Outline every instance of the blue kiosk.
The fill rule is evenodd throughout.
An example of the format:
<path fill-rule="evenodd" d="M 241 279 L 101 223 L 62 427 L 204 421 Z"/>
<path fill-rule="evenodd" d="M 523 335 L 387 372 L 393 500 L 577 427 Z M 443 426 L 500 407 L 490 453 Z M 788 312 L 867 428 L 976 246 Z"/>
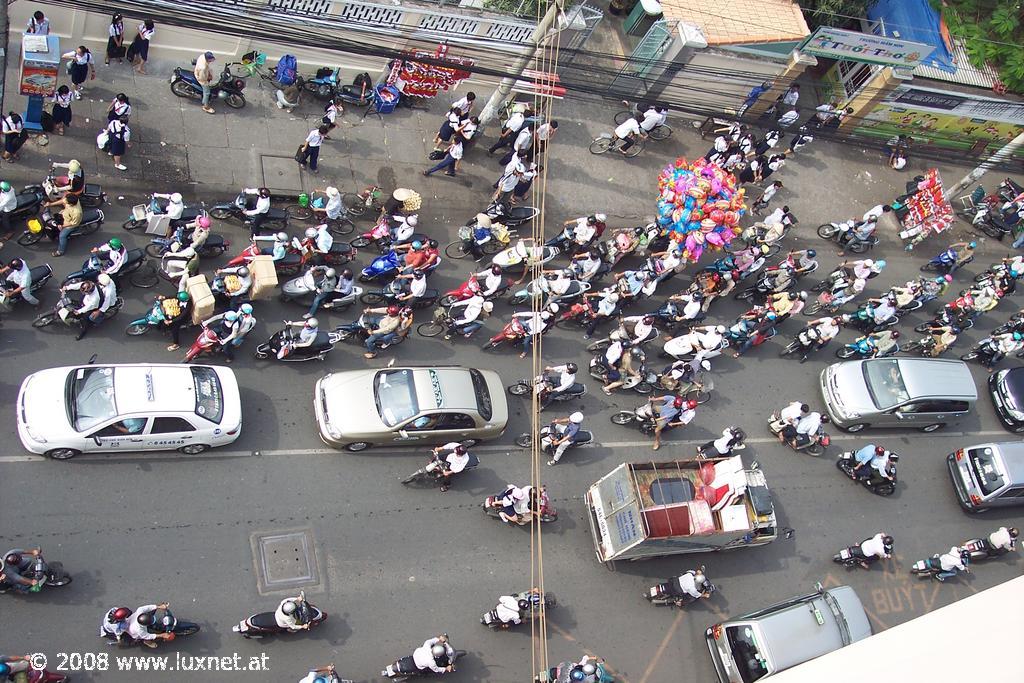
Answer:
<path fill-rule="evenodd" d="M 40 36 L 25 34 L 22 41 L 19 89 L 20 94 L 28 96 L 28 104 L 23 123 L 26 130 L 42 131 L 41 118 L 45 96 L 52 96 L 56 89 L 61 62 L 61 55 L 58 37 L 53 35 Z"/>

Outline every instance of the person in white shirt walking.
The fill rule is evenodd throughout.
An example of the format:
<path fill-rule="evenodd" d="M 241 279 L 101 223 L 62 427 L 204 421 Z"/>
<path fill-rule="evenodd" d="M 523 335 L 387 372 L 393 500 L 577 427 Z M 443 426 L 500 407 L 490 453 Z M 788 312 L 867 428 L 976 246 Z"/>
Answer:
<path fill-rule="evenodd" d="M 330 130 L 329 125 L 321 125 L 319 128 L 311 130 L 307 136 L 303 145 L 297 159 L 299 165 L 304 167 L 308 164 L 310 171 L 314 173 L 318 173 L 318 161 L 320 148 L 325 137 Z"/>
<path fill-rule="evenodd" d="M 452 176 L 456 176 L 456 170 L 459 168 L 464 151 L 464 139 L 461 133 L 456 132 L 443 159 L 434 166 L 423 172 L 423 176 L 429 176 L 438 171 L 445 169 L 445 175 Z"/>
<path fill-rule="evenodd" d="M 510 146 L 514 143 L 522 128 L 527 117 L 532 116 L 533 112 L 531 105 L 527 104 L 522 108 L 515 108 L 505 123 L 498 139 L 488 150 L 488 156 L 502 148 Z"/>
<path fill-rule="evenodd" d="M 139 74 L 145 74 L 145 64 L 148 59 L 148 52 L 151 39 L 155 33 L 155 25 L 152 19 L 147 19 L 137 27 L 137 35 L 129 47 L 127 51 L 126 55 Z"/>
<path fill-rule="evenodd" d="M 122 171 L 128 170 L 122 162 L 122 157 L 130 143 L 131 132 L 128 126 L 119 119 L 110 120 L 105 130 L 108 135 L 109 155 L 113 156 L 114 167 Z"/>
<path fill-rule="evenodd" d="M 72 83 L 72 88 L 75 99 L 81 99 L 81 94 L 84 82 L 88 79 L 92 80 L 95 79 L 95 69 L 92 54 L 86 46 L 80 45 L 76 50 L 63 54 L 61 58 L 69 60 L 70 67 L 69 72 Z"/>

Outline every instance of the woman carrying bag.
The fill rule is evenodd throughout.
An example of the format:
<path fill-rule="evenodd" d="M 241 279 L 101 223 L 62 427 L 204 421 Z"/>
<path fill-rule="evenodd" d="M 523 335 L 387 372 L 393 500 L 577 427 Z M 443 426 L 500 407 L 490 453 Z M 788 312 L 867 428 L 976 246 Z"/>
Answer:
<path fill-rule="evenodd" d="M 150 19 L 148 19 L 138 26 L 138 32 L 136 37 L 128 48 L 126 56 L 135 67 L 136 71 L 140 74 L 145 74 L 145 64 L 148 59 L 148 51 L 151 39 L 155 33 L 155 23 Z"/>
<path fill-rule="evenodd" d="M 0 156 L 5 160 L 11 162 L 19 158 L 18 153 L 28 134 L 23 130 L 23 122 L 21 116 L 15 112 L 11 111 L 7 116 L 3 117 L 2 124 L 2 130 L 4 137 L 4 150 Z"/>
<path fill-rule="evenodd" d="M 62 59 L 69 59 L 68 68 L 72 83 L 73 96 L 76 100 L 81 98 L 81 93 L 84 82 L 88 79 L 95 79 L 95 69 L 92 55 L 88 48 L 81 44 L 75 51 L 62 55 Z"/>
<path fill-rule="evenodd" d="M 123 17 L 119 14 L 114 14 L 111 19 L 111 23 L 108 29 L 108 41 L 106 51 L 105 64 L 109 65 L 110 59 L 116 58 L 119 63 L 123 63 L 123 59 L 126 53 L 126 49 L 123 44 L 124 32 Z"/>

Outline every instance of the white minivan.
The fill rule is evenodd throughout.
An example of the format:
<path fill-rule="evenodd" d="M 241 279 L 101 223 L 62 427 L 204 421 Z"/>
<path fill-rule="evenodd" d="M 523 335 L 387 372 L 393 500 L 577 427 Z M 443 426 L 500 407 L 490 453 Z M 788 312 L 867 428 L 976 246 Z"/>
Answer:
<path fill-rule="evenodd" d="M 119 452 L 175 450 L 192 455 L 234 442 L 241 432 L 241 407 L 237 382 L 232 369 L 218 366 L 167 364 L 121 364 L 64 367 L 42 370 L 27 377 L 21 385 L 17 403 L 18 435 L 27 451 L 57 459 L 67 459 L 84 452 Z"/>

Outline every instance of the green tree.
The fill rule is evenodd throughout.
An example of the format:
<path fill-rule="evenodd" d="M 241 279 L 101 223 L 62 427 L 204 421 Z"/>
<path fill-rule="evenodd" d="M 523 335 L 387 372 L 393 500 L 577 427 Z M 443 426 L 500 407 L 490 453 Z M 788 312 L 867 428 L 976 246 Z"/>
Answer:
<path fill-rule="evenodd" d="M 931 0 L 936 9 L 941 11 L 951 33 L 963 42 L 972 63 L 977 67 L 989 63 L 999 70 L 1000 78 L 1009 90 L 1024 94 L 1024 22 L 1022 18 L 1024 11 L 1019 0 Z"/>
<path fill-rule="evenodd" d="M 844 27 L 851 26 L 859 31 L 859 19 L 850 19 L 865 17 L 868 8 L 874 4 L 876 0 L 804 0 L 799 3 L 812 30 L 820 26 Z"/>

